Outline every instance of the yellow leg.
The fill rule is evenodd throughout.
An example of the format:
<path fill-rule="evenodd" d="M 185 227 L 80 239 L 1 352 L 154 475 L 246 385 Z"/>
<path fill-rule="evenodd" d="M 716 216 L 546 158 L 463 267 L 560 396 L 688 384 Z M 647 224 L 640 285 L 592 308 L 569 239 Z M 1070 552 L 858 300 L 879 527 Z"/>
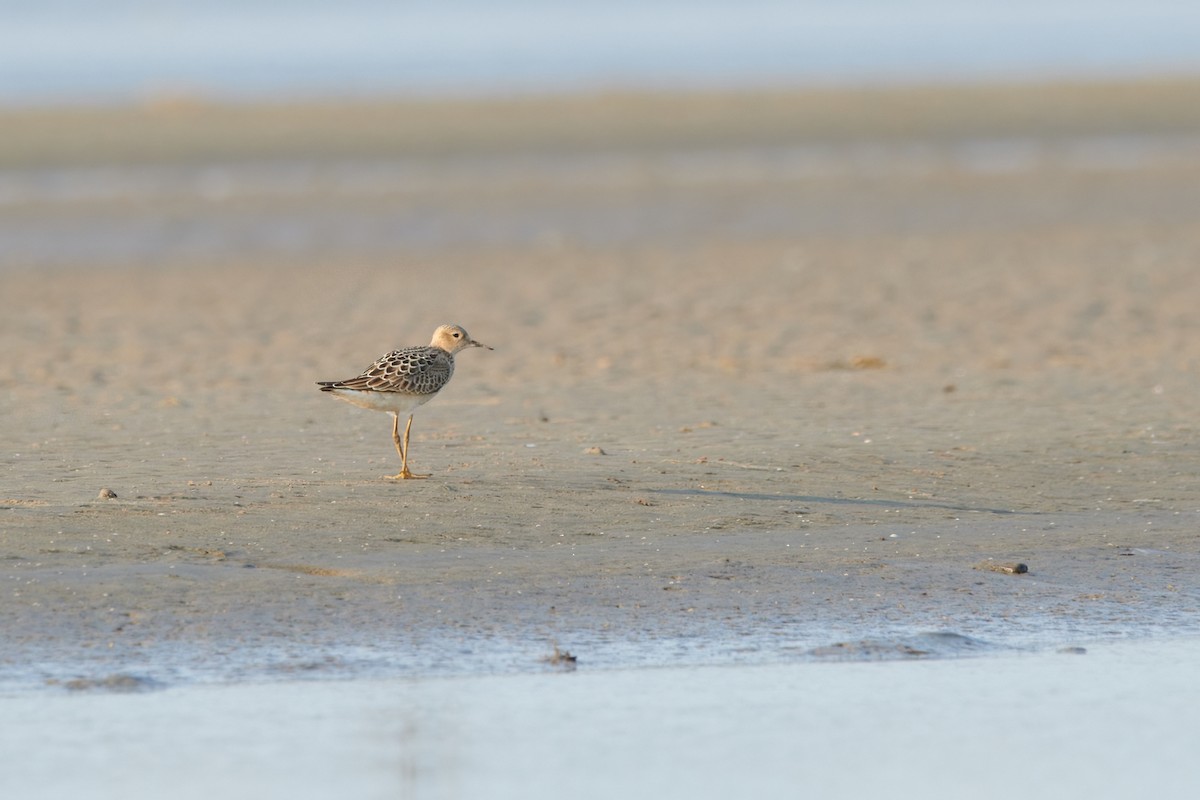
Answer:
<path fill-rule="evenodd" d="M 399 434 L 398 425 L 398 415 L 394 414 L 393 439 L 402 461 L 402 470 L 395 476 L 387 476 L 392 479 L 419 479 L 428 478 L 430 475 L 420 475 L 412 473 L 407 466 L 407 457 L 409 437 L 413 418 L 412 414 L 408 419 L 402 441 Z"/>

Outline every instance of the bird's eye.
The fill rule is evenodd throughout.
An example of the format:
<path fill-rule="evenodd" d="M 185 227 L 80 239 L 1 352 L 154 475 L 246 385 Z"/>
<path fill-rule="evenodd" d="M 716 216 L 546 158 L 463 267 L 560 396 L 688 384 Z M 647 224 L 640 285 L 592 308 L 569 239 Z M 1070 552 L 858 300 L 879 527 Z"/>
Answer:
<path fill-rule="evenodd" d="M 460 338 L 460 333 L 456 332 L 452 334 L 454 338 Z"/>

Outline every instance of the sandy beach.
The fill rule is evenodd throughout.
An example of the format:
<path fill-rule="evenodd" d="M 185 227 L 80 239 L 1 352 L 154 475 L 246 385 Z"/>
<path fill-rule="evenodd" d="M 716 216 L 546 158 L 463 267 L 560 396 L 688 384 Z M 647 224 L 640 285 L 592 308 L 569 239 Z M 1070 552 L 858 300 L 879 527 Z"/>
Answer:
<path fill-rule="evenodd" d="M 0 113 L 0 610 L 0 686 L 99 685 L 116 675 L 163 684 L 298 675 L 412 675 L 540 671 L 556 646 L 576 656 L 578 668 L 924 656 L 1200 632 L 1200 314 L 1200 82 L 590 97 L 292 107 L 228 107 L 183 100 L 135 108 Z M 440 322 L 456 322 L 496 350 L 461 353 L 453 383 L 415 416 L 410 465 L 430 479 L 397 483 L 389 417 L 333 401 L 314 382 L 351 377 L 388 349 L 425 342 Z"/>

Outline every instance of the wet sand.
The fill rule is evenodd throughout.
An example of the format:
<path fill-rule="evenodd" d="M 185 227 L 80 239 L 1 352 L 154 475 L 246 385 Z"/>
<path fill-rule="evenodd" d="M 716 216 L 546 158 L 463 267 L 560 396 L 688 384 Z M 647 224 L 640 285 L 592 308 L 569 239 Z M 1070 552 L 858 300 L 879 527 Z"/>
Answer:
<path fill-rule="evenodd" d="M 146 149 L 42 140 L 36 157 L 15 144 L 0 155 L 10 193 L 0 212 L 0 237 L 11 244 L 2 270 L 0 465 L 0 679 L 6 686 L 101 682 L 115 673 L 158 682 L 306 675 L 416 675 L 545 669 L 556 644 L 590 667 L 941 655 L 1200 631 L 1200 457 L 1195 442 L 1200 401 L 1200 124 L 1184 115 L 1198 85 L 1181 81 L 1149 90 L 1004 89 L 1014 111 L 965 90 L 922 90 L 927 106 L 900 105 L 880 121 L 846 114 L 845 107 L 878 108 L 853 92 L 825 105 L 791 97 L 816 120 L 794 125 L 770 116 L 775 104 L 708 96 L 700 126 L 661 129 L 672 99 L 624 106 L 614 135 L 562 133 L 581 106 L 603 119 L 608 98 L 481 107 L 504 133 L 492 139 L 414 104 L 387 113 L 445 125 L 438 152 L 403 138 L 363 150 L 331 133 L 326 109 L 279 161 L 254 135 L 240 145 L 222 110 L 184 104 L 182 113 L 193 137 L 159 153 L 161 129 L 131 125 L 122 136 L 145 136 Z M 350 377 L 390 348 L 421 342 L 448 320 L 497 349 L 462 353 L 454 380 L 414 421 L 411 465 L 430 479 L 397 483 L 389 418 L 320 395 L 314 381 Z M 367 131 L 381 110 L 340 106 L 346 130 Z M 37 112 L 22 124 L 58 131 L 67 112 Z M 295 109 L 240 110 L 294 123 Z M 989 125 L 965 125 L 984 106 Z M 679 114 L 700 101 L 676 97 Z M 992 568 L 1022 562 L 1022 575 Z"/>

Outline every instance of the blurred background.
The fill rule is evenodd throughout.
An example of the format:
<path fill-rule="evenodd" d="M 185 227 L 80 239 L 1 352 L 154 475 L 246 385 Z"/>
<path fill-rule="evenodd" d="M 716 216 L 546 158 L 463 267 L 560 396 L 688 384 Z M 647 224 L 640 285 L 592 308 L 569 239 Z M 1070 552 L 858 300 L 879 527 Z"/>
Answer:
<path fill-rule="evenodd" d="M 827 192 L 811 182 L 849 176 L 909 176 L 949 169 L 992 174 L 1054 163 L 1081 167 L 1193 163 L 1199 151 L 1200 98 L 1190 77 L 1200 73 L 1200 5 L 1182 0 L 1131 3 L 1064 0 L 959 3 L 940 0 L 825 2 L 547 2 L 542 0 L 421 2 L 278 0 L 179 2 L 143 0 L 2 0 L 0 18 L 0 268 L 276 257 L 378 256 L 456 246 L 599 245 L 686 241 L 700 234 L 741 238 L 969 224 L 958 200 L 932 200 L 925 212 L 881 202 L 877 190 Z M 1024 205 L 978 208 L 983 215 L 1029 215 Z M 728 188 L 742 187 L 738 202 L 731 205 Z"/>
<path fill-rule="evenodd" d="M 986 0 L 982 2 L 857 0 L 747 0 L 560 2 L 548 0 L 412 2 L 377 0 L 216 0 L 199 4 L 174 0 L 5 0 L 0 5 L 0 99 L 9 104 L 108 103 L 181 93 L 227 99 L 502 93 L 610 88 L 756 86 L 1123 76 L 1193 71 L 1200 67 L 1200 5 L 1184 0 L 1117 2 L 1110 0 Z"/>

